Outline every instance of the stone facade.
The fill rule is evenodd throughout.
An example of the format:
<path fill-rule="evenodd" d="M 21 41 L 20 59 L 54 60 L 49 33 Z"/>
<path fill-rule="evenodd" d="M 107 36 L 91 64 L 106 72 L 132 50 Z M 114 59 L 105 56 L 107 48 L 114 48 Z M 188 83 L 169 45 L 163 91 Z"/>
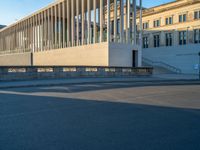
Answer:
<path fill-rule="evenodd" d="M 200 50 L 200 0 L 178 0 L 173 2 L 147 9 L 143 10 L 143 29 L 144 27 L 143 36 L 143 59 L 144 65 L 150 65 L 155 67 L 162 64 L 161 68 L 162 67 L 168 69 L 170 65 L 170 67 L 179 72 L 176 73 L 191 74 L 198 74 L 198 70 L 199 58 L 198 54 Z M 150 62 L 150 64 L 147 63 Z"/>
<path fill-rule="evenodd" d="M 173 2 L 165 4 L 155 7 L 143 10 L 143 15 L 143 48 L 147 48 L 173 46 L 183 45 L 190 44 L 195 44 L 200 43 L 200 1 L 198 0 L 178 0 Z M 137 22 L 138 26 L 139 24 L 139 19 Z"/>

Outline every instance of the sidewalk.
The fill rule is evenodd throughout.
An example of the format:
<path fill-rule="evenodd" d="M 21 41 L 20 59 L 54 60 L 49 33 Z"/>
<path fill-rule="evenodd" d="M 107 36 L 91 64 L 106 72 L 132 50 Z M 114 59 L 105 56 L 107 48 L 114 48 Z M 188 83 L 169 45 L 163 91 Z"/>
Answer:
<path fill-rule="evenodd" d="M 21 81 L 14 81 L 4 82 L 0 82 L 0 89 L 10 88 L 27 87 L 47 86 L 65 85 L 70 84 L 80 84 L 93 83 L 118 82 L 163 82 L 180 81 L 195 82 L 200 83 L 200 81 L 198 81 L 198 76 L 192 75 L 187 75 L 169 74 L 164 74 L 160 75 L 154 75 L 151 77 L 144 77 L 126 78 L 78 78 L 60 79 L 55 79 L 39 80 Z"/>

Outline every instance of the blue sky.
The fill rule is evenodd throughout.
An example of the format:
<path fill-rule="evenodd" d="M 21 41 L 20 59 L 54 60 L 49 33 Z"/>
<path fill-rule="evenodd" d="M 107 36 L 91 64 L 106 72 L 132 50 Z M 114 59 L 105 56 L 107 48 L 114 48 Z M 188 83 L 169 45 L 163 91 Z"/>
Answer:
<path fill-rule="evenodd" d="M 30 14 L 36 10 L 37 10 L 53 2 L 55 0 L 1 0 L 0 7 L 0 24 L 4 24 L 8 25 L 12 23 L 21 18 Z M 161 4 L 173 1 L 174 0 L 143 0 L 144 7 L 150 7 Z"/>

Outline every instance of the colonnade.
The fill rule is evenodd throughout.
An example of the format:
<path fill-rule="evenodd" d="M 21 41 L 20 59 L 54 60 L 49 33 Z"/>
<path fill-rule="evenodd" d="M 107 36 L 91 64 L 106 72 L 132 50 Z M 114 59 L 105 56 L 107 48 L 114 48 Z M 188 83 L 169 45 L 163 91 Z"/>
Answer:
<path fill-rule="evenodd" d="M 136 44 L 136 0 L 60 0 L 43 9 L 7 27 L 0 31 L 0 53 L 14 53 L 33 52 L 37 52 L 55 49 L 78 46 L 97 43 L 106 42 L 129 43 Z"/>

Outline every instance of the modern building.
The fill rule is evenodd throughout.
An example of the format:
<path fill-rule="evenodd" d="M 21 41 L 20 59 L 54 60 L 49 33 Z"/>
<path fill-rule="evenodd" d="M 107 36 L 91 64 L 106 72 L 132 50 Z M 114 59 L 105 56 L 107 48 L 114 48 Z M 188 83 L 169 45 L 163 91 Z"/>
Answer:
<path fill-rule="evenodd" d="M 7 66 L 12 65 L 17 66 L 55 66 L 106 66 L 110 67 L 115 66 L 124 67 L 141 66 L 142 58 L 141 47 L 136 42 L 136 12 L 136 0 L 62 0 L 58 0 L 42 9 L 1 30 L 0 31 L 0 66 Z M 135 16 L 134 17 L 131 22 L 131 15 Z M 140 36 L 140 41 L 142 41 L 142 36 Z"/>
<path fill-rule="evenodd" d="M 184 73 L 197 74 L 198 72 L 198 65 L 199 61 L 198 54 L 200 51 L 200 0 L 178 0 L 158 6 L 151 8 L 143 10 L 143 60 L 144 64 L 158 65 L 162 65 L 164 67 L 180 72 Z M 137 23 L 139 26 L 139 19 Z"/>

